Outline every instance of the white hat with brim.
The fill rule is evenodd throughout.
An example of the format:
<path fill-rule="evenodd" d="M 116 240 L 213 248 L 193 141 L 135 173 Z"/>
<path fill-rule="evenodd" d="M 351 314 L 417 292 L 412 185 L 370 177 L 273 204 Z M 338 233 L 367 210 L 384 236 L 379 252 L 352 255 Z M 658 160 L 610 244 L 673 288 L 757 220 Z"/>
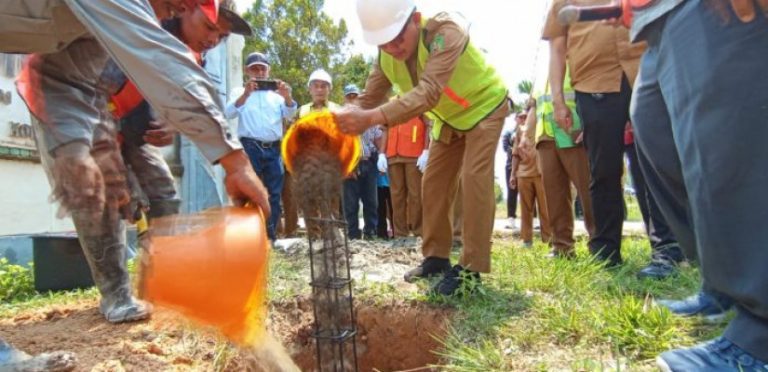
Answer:
<path fill-rule="evenodd" d="M 383 28 L 376 30 L 367 30 L 363 29 L 363 38 L 366 43 L 377 46 L 386 44 L 396 38 L 403 29 L 406 23 L 410 18 L 416 7 L 414 6 L 409 9 L 404 10 L 397 15 L 397 21 Z"/>

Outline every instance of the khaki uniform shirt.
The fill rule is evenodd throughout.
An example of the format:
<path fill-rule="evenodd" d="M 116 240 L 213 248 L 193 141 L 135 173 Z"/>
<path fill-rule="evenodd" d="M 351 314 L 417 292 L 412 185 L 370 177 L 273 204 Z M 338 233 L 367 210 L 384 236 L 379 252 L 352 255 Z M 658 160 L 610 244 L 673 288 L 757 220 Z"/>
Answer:
<path fill-rule="evenodd" d="M 425 45 L 430 45 L 437 35 L 441 35 L 443 42 L 440 46 L 432 48 L 423 72 L 417 74 L 416 64 L 418 57 L 416 52 L 406 62 L 415 88 L 403 94 L 401 98 L 387 102 L 381 108 L 387 126 L 405 122 L 414 117 L 424 113 L 435 107 L 451 77 L 460 57 L 469 41 L 469 37 L 465 28 L 461 26 L 448 13 L 439 13 L 429 20 L 425 26 L 426 34 L 424 39 Z M 362 108 L 369 109 L 377 107 L 387 96 L 392 88 L 392 84 L 376 63 L 366 83 L 364 93 L 358 97 L 358 103 Z M 449 132 L 448 128 L 444 126 L 442 132 Z"/>
<path fill-rule="evenodd" d="M 537 162 L 537 151 L 534 149 L 528 149 L 528 156 L 524 158 L 520 156 L 520 152 L 525 150 L 519 146 L 522 137 L 528 133 L 525 127 L 517 127 L 515 135 L 515 139 L 513 155 L 518 157 L 518 168 L 515 175 L 519 178 L 534 177 L 539 177 L 540 175 Z"/>
<path fill-rule="evenodd" d="M 567 41 L 567 59 L 570 72 L 572 86 L 576 91 L 588 93 L 613 93 L 620 92 L 622 78 L 625 74 L 632 86 L 638 72 L 640 58 L 645 49 L 645 44 L 631 44 L 629 40 L 629 31 L 622 27 L 616 27 L 598 22 L 585 22 L 575 23 L 569 26 L 563 26 L 557 20 L 557 15 L 560 9 L 567 4 L 590 5 L 598 5 L 605 4 L 605 0 L 554 0 L 546 20 L 542 36 L 543 40 L 550 40 L 554 38 L 564 36 Z"/>

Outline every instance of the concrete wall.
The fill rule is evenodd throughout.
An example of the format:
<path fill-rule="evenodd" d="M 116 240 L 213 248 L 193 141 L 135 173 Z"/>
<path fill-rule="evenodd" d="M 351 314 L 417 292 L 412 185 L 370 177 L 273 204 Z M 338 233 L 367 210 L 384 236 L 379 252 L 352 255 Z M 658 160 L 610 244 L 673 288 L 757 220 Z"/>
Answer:
<path fill-rule="evenodd" d="M 48 202 L 51 189 L 46 176 L 38 160 L 38 156 L 31 130 L 31 117 L 24 103 L 16 93 L 12 77 L 17 73 L 20 66 L 21 58 L 17 56 L 0 55 L 0 176 L 0 235 L 66 231 L 74 230 L 70 219 L 61 220 L 55 217 L 57 207 Z"/>

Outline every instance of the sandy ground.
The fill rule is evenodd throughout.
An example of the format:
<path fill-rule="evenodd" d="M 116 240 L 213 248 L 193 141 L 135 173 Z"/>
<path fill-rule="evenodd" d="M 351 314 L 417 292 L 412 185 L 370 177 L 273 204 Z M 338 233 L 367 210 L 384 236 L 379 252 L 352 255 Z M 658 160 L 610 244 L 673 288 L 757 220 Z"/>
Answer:
<path fill-rule="evenodd" d="M 157 309 L 150 320 L 122 325 L 109 325 L 99 313 L 97 300 L 84 300 L 68 306 L 52 305 L 19 313 L 12 318 L 0 319 L 0 337 L 30 354 L 63 350 L 76 352 L 78 360 L 77 371 L 265 371 L 251 350 L 235 349 L 210 330 L 198 328 L 171 311 Z M 440 361 L 431 351 L 439 346 L 434 337 L 444 334 L 450 310 L 416 302 L 412 303 L 396 300 L 386 303 L 368 303 L 356 301 L 356 314 L 358 322 L 357 353 L 360 371 L 417 369 Z M 413 239 L 406 241 L 354 241 L 349 245 L 352 253 L 351 273 L 356 281 L 390 283 L 399 292 L 418 291 L 418 286 L 402 281 L 403 274 L 421 261 L 420 240 Z M 268 329 L 283 345 L 301 370 L 315 370 L 315 355 L 311 301 L 303 296 L 270 304 Z M 276 249 L 289 256 L 306 259 L 307 243 L 299 239 L 282 241 Z M 496 220 L 495 236 L 512 236 L 513 231 L 503 228 L 507 220 Z M 625 223 L 625 234 L 642 233 L 642 223 Z M 577 233 L 583 234 L 583 223 L 577 221 Z M 308 266 L 299 276 L 309 278 Z"/>
<path fill-rule="evenodd" d="M 68 306 L 52 305 L 19 313 L 11 318 L 0 320 L 0 337 L 30 354 L 63 350 L 75 352 L 79 361 L 76 371 L 211 371 L 271 370 L 260 365 L 252 350 L 232 348 L 213 331 L 200 328 L 186 321 L 172 311 L 157 309 L 149 321 L 117 325 L 107 324 L 99 313 L 97 300 L 84 300 Z M 439 361 L 429 350 L 439 347 L 434 337 L 443 334 L 450 310 L 419 303 L 410 303 L 396 300 L 386 303 L 368 303 L 359 300 L 355 303 L 358 331 L 356 342 L 358 364 L 361 371 L 379 370 L 384 371 L 418 368 Z M 418 239 L 405 242 L 378 242 L 355 241 L 350 243 L 353 256 L 351 266 L 352 276 L 357 280 L 391 283 L 397 286 L 398 291 L 416 291 L 419 287 L 402 281 L 402 274 L 421 260 Z M 315 370 L 315 355 L 311 301 L 307 297 L 299 297 L 270 304 L 268 329 L 285 347 L 288 353 L 301 370 Z M 306 254 L 307 244 L 301 239 L 283 247 L 285 254 L 299 258 Z M 308 268 L 302 275 L 309 276 Z M 416 350 L 412 345 L 423 345 Z"/>

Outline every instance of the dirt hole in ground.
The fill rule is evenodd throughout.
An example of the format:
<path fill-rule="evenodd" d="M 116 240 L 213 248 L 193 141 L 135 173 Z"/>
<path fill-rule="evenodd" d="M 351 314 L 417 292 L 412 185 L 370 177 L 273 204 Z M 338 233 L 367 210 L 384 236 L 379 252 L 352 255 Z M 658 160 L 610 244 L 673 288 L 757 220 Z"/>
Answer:
<path fill-rule="evenodd" d="M 220 339 L 213 333 L 193 326 L 173 313 L 158 309 L 148 321 L 115 325 L 108 325 L 99 313 L 97 300 L 83 300 L 72 304 L 48 306 L 27 310 L 5 319 L 0 319 L 0 338 L 31 354 L 61 350 L 71 351 L 77 353 L 78 365 L 76 371 L 239 371 L 255 370 L 247 360 L 248 353 L 222 348 Z M 359 371 L 397 371 L 414 369 L 440 363 L 440 357 L 433 352 L 442 348 L 439 340 L 445 337 L 452 310 L 418 302 L 367 303 L 363 301 L 357 303 L 356 310 L 358 329 L 357 346 Z M 283 345 L 302 371 L 316 371 L 316 354 L 313 334 L 313 318 L 310 300 L 304 297 L 271 304 L 269 330 Z"/>
<path fill-rule="evenodd" d="M 393 302 L 388 304 L 357 304 L 356 313 L 358 334 L 356 338 L 358 369 L 362 371 L 393 371 L 410 370 L 440 363 L 440 357 L 435 352 L 441 348 L 440 340 L 445 338 L 451 310 L 420 303 Z M 272 316 L 273 321 L 270 327 L 275 335 L 282 341 L 293 359 L 302 371 L 317 371 L 315 340 L 312 335 L 314 329 L 311 302 L 305 298 L 289 303 L 275 304 Z"/>

